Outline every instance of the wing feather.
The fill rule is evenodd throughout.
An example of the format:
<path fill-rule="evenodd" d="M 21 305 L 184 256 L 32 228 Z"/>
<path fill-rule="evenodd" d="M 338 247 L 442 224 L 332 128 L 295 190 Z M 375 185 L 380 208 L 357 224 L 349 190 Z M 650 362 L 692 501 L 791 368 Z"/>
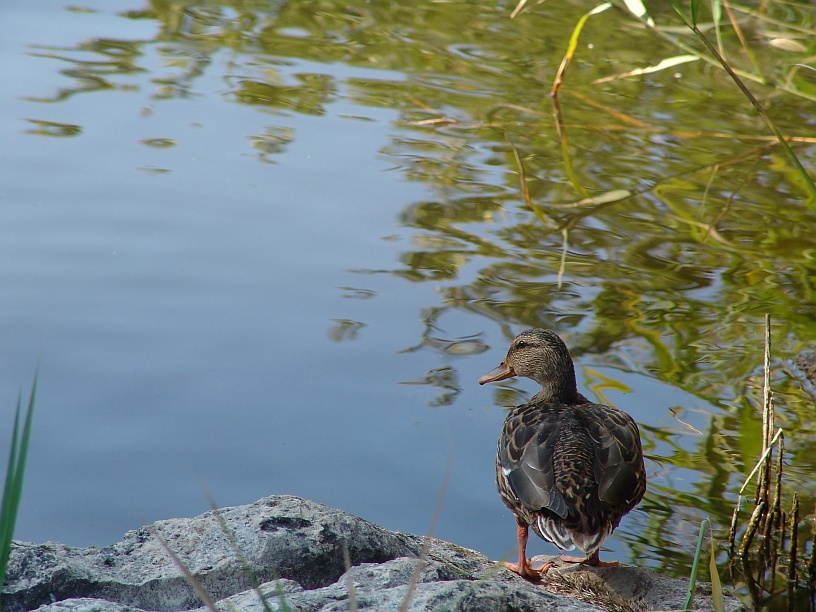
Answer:
<path fill-rule="evenodd" d="M 601 500 L 612 505 L 634 506 L 642 497 L 645 489 L 643 461 L 639 431 L 633 419 L 623 411 L 609 407 L 596 404 L 587 404 L 581 408 L 585 415 L 584 422 L 593 442 L 595 458 L 594 463 L 594 472 L 598 487 L 598 494 Z"/>
<path fill-rule="evenodd" d="M 545 412 L 537 411 L 518 414 L 506 421 L 504 435 L 500 438 L 499 455 L 499 463 L 516 499 L 526 508 L 531 511 L 546 509 L 565 519 L 568 514 L 567 504 L 562 494 L 556 489 L 553 465 L 553 454 L 561 428 L 559 420 Z"/>

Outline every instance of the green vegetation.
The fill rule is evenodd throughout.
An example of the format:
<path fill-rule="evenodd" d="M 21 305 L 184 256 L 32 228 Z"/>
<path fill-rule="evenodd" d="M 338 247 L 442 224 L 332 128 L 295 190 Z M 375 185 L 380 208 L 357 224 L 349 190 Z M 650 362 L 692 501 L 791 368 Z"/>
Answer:
<path fill-rule="evenodd" d="M 700 530 L 690 575 L 688 592 L 684 605 L 684 610 L 689 610 L 693 609 L 693 600 L 696 589 L 697 575 L 699 561 L 701 557 L 706 529 L 710 527 L 710 521 L 704 519 L 700 525 Z M 716 612 L 720 612 L 724 609 L 723 592 L 717 569 L 715 558 L 715 541 L 712 537 L 710 548 L 710 561 L 709 566 L 712 585 L 712 603 Z"/>
<path fill-rule="evenodd" d="M 18 397 L 7 469 L 0 512 L 0 587 L 4 583 L 8 561 L 10 556 L 16 520 L 21 499 L 30 437 L 36 397 L 37 381 L 37 374 L 35 374 L 26 410 L 23 417 L 22 404 L 22 394 Z"/>

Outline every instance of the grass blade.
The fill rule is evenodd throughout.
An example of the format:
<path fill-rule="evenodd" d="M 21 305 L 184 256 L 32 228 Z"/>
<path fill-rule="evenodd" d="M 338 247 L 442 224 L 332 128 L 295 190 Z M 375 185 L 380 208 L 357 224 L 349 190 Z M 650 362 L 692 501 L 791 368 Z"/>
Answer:
<path fill-rule="evenodd" d="M 507 134 L 506 139 L 512 149 L 519 173 L 522 194 L 525 201 L 528 205 L 533 213 L 543 224 L 548 225 L 550 224 L 544 211 L 532 201 L 529 191 L 524 167 L 519 152 Z"/>
<path fill-rule="evenodd" d="M 663 59 L 655 65 L 644 68 L 635 69 L 624 73 L 600 78 L 592 81 L 592 84 L 598 84 L 618 79 L 634 76 L 639 76 L 665 70 L 681 64 L 693 61 L 699 61 L 701 58 L 697 55 L 692 55 L 686 54 Z"/>
<path fill-rule="evenodd" d="M 708 523 L 708 519 L 702 519 L 698 540 L 690 576 L 687 596 L 684 605 L 684 610 L 691 610 L 695 591 L 696 579 L 701 552 L 705 533 L 705 529 Z"/>
<path fill-rule="evenodd" d="M 352 571 L 352 567 L 351 560 L 347 543 L 343 542 L 343 556 L 347 579 L 347 597 L 349 605 L 349 612 L 358 612 L 358 606 L 354 579 Z"/>
<path fill-rule="evenodd" d="M 554 97 L 558 95 L 563 81 L 564 75 L 577 47 L 579 36 L 587 20 L 591 16 L 607 10 L 613 5 L 609 1 L 597 6 L 583 15 L 579 20 L 574 29 L 569 41 L 567 50 L 563 58 L 556 75 L 551 92 Z"/>
<path fill-rule="evenodd" d="M 697 24 L 697 18 L 699 10 L 699 0 L 691 0 L 690 4 L 691 12 L 692 23 L 695 27 Z"/>
<path fill-rule="evenodd" d="M 589 193 L 579 180 L 575 172 L 571 159 L 568 134 L 561 107 L 559 96 L 552 96 L 555 120 L 555 124 L 560 146 L 565 170 L 570 182 L 579 194 L 585 197 L 589 197 Z"/>
<path fill-rule="evenodd" d="M 650 16 L 641 0 L 624 0 L 624 4 L 628 10 L 640 19 L 653 26 L 654 26 L 654 22 Z"/>
<path fill-rule="evenodd" d="M 681 18 L 685 24 L 691 26 L 690 22 L 688 18 L 682 10 L 679 4 L 676 0 L 667 0 L 668 2 Z"/>
<path fill-rule="evenodd" d="M 184 577 L 203 603 L 206 608 L 211 612 L 218 612 L 217 606 L 212 598 L 206 590 L 198 581 L 184 563 L 170 547 L 166 540 L 160 534 L 154 525 L 146 525 L 146 527 L 151 534 L 159 543 L 171 559 L 182 573 Z"/>
<path fill-rule="evenodd" d="M 712 606 L 716 612 L 723 612 L 724 608 L 724 598 L 722 585 L 718 571 L 715 554 L 716 544 L 712 531 L 711 539 L 709 565 L 709 569 L 712 586 Z"/>
<path fill-rule="evenodd" d="M 258 597 L 265 612 L 273 612 L 269 603 L 260 588 L 261 584 L 254 571 L 251 564 L 241 549 L 237 540 L 234 534 L 209 491 L 203 486 L 204 493 L 222 531 L 227 538 L 234 553 L 249 580 L 251 586 L 257 597 Z M 283 594 L 283 590 L 279 580 L 277 580 L 276 585 L 280 599 L 280 605 L 279 609 L 283 612 L 291 612 L 287 602 Z"/>
<path fill-rule="evenodd" d="M 725 56 L 725 52 L 722 39 L 721 23 L 722 17 L 722 6 L 720 0 L 711 0 L 711 7 L 712 17 L 717 45 L 721 55 Z"/>
<path fill-rule="evenodd" d="M 411 600 L 416 589 L 422 570 L 425 565 L 425 561 L 429 553 L 431 544 L 431 537 L 440 516 L 445 498 L 448 488 L 452 471 L 453 456 L 449 453 L 443 481 L 431 521 L 428 532 L 424 539 L 422 547 L 413 572 L 409 580 L 405 594 L 400 606 L 399 612 L 406 612 L 410 609 Z"/>
<path fill-rule="evenodd" d="M 12 434 L 12 439 L 0 513 L 0 575 L 4 580 L 16 519 L 16 509 L 13 504 L 15 483 L 16 466 L 18 459 L 19 424 L 21 408 L 21 398 L 18 397 L 17 406 Z"/>
<path fill-rule="evenodd" d="M 25 469 L 32 426 L 36 396 L 38 373 L 35 372 L 34 378 L 23 425 L 20 430 L 20 421 L 22 410 L 22 398 L 18 396 L 17 406 L 12 434 L 12 439 L 0 513 L 0 586 L 4 581 L 13 538 L 19 506 L 21 500 Z"/>

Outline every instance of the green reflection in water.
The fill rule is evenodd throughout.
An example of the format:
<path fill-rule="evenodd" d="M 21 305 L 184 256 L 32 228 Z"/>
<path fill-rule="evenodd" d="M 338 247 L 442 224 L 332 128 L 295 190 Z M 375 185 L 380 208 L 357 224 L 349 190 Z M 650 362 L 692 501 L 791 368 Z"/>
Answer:
<path fill-rule="evenodd" d="M 479 5 L 457 2 L 405 5 L 389 1 L 319 1 L 150 2 L 150 8 L 125 14 L 125 18 L 154 20 L 160 27 L 155 39 L 142 41 L 93 40 L 75 49 L 42 52 L 65 63 L 73 84 L 53 99 L 110 88 L 128 89 L 148 53 L 162 65 L 150 80 L 157 101 L 199 95 L 197 81 L 219 60 L 229 100 L 254 106 L 281 120 L 249 141 L 265 161 L 281 154 L 298 136 L 284 121 L 288 113 L 322 116 L 330 104 L 344 99 L 360 108 L 391 109 L 400 115 L 391 141 L 382 151 L 409 180 L 424 183 L 430 196 L 403 209 L 400 223 L 414 231 L 412 246 L 400 254 L 394 275 L 414 283 L 433 282 L 440 288 L 439 299 L 422 313 L 427 328 L 417 347 L 447 343 L 478 352 L 463 339 L 443 339 L 441 318 L 451 313 L 473 313 L 501 327 L 507 337 L 522 327 L 544 325 L 570 331 L 574 357 L 591 354 L 605 370 L 597 392 L 626 385 L 614 375 L 635 374 L 679 388 L 708 407 L 701 428 L 688 425 L 690 408 L 662 406 L 672 427 L 642 427 L 655 475 L 645 502 L 645 525 L 623 535 L 635 556 L 675 575 L 687 576 L 698 520 L 710 515 L 722 542 L 740 484 L 759 454 L 763 315 L 772 313 L 775 350 L 773 385 L 781 426 L 788 430 L 788 477 L 806 510 L 816 504 L 816 429 L 812 401 L 790 369 L 790 360 L 816 340 L 816 215 L 782 153 L 765 134 L 749 105 L 721 73 L 698 61 L 646 76 L 594 84 L 594 80 L 654 64 L 679 52 L 671 44 L 636 25 L 625 13 L 610 11 L 588 22 L 562 92 L 561 109 L 568 142 L 562 150 L 548 92 L 573 24 L 587 8 L 548 2 L 510 20 L 513 2 Z M 803 161 L 816 159 L 812 109 L 802 98 L 754 85 Z M 805 70 L 790 73 L 783 69 L 816 54 L 816 36 L 801 36 L 799 54 L 769 46 L 756 56 L 764 73 L 811 95 L 816 93 L 816 79 Z M 454 402 L 461 383 L 452 365 L 412 382 L 439 387 L 436 407 Z M 813 6 L 770 6 L 778 27 L 810 23 Z M 335 341 L 353 340 L 364 323 L 342 319 L 328 332 Z M 328 63 L 369 70 L 366 77 L 322 72 Z M 518 391 L 499 387 L 494 398 L 499 406 L 520 402 Z M 677 26 L 668 5 L 654 15 L 658 23 Z M 584 200 L 623 189 L 629 197 Z M 753 24 L 755 40 L 767 37 L 767 26 Z M 725 43 L 736 49 L 733 34 L 728 31 Z M 35 121 L 49 135 L 55 128 Z M 586 380 L 601 380 L 597 369 Z"/>

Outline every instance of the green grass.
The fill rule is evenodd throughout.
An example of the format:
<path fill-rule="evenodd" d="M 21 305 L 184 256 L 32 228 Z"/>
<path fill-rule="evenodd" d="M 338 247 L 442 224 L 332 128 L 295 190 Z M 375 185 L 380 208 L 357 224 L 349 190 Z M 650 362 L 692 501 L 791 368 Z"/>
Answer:
<path fill-rule="evenodd" d="M 693 600 L 696 589 L 696 585 L 697 573 L 702 552 L 706 528 L 710 526 L 710 521 L 706 518 L 701 522 L 699 534 L 689 581 L 689 585 L 683 610 L 693 610 Z M 720 612 L 724 609 L 723 592 L 717 569 L 715 555 L 716 543 L 712 534 L 710 546 L 710 552 L 709 567 L 712 586 L 712 604 L 716 612 Z"/>
<path fill-rule="evenodd" d="M 22 414 L 22 395 L 18 396 L 17 406 L 12 435 L 12 439 L 0 512 L 0 572 L 1 584 L 5 583 L 6 570 L 11 551 L 17 515 L 21 499 L 26 461 L 28 452 L 36 395 L 38 374 L 35 374 L 22 427 L 20 426 Z M 0 599 L 0 610 L 3 603 Z"/>

